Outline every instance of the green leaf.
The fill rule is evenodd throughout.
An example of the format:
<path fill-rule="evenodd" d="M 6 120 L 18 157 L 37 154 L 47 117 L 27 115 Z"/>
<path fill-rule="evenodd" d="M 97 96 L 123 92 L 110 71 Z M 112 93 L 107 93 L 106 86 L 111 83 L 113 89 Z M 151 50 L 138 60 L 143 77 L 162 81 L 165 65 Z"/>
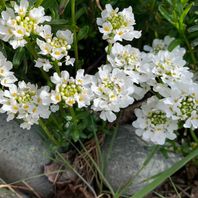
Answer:
<path fill-rule="evenodd" d="M 88 36 L 89 30 L 89 26 L 87 25 L 83 27 L 82 27 L 79 32 L 78 35 L 78 40 L 86 39 Z"/>
<path fill-rule="evenodd" d="M 169 43 L 168 50 L 171 51 L 176 47 L 182 43 L 182 40 L 178 39 L 174 39 L 170 44 Z"/>
<path fill-rule="evenodd" d="M 186 4 L 189 0 L 181 0 L 181 2 L 185 7 Z"/>
<path fill-rule="evenodd" d="M 191 44 L 194 48 L 195 47 L 198 46 L 198 38 L 194 40 L 193 40 Z"/>
<path fill-rule="evenodd" d="M 64 12 L 70 0 L 61 0 L 60 2 L 59 9 L 59 13 L 61 16 Z"/>
<path fill-rule="evenodd" d="M 65 25 L 69 23 L 69 20 L 63 19 L 55 19 L 50 22 L 47 23 L 50 25 Z"/>
<path fill-rule="evenodd" d="M 42 4 L 44 0 L 37 0 L 35 3 L 35 7 L 39 7 L 41 4 L 42 6 Z"/>
<path fill-rule="evenodd" d="M 58 4 L 56 0 L 45 0 L 43 3 L 43 7 L 46 9 L 51 8 L 52 9 L 56 9 L 58 6 Z"/>
<path fill-rule="evenodd" d="M 173 1 L 171 0 L 166 0 L 167 3 L 171 5 L 173 5 Z"/>
<path fill-rule="evenodd" d="M 78 130 L 78 128 L 73 127 L 73 130 L 71 130 L 72 136 L 72 137 L 75 142 L 79 140 L 80 136 L 80 130 Z"/>
<path fill-rule="evenodd" d="M 83 7 L 79 9 L 76 13 L 75 17 L 76 21 L 84 14 L 88 11 L 87 10 L 85 7 Z"/>
<path fill-rule="evenodd" d="M 193 32 L 198 31 L 198 24 L 197 24 L 193 26 L 189 28 L 188 27 L 188 32 Z"/>
<path fill-rule="evenodd" d="M 15 68 L 19 68 L 18 67 L 22 62 L 25 55 L 25 49 L 21 47 L 17 49 L 14 55 L 13 60 L 13 64 Z"/>
<path fill-rule="evenodd" d="M 136 198 L 145 197 L 146 195 L 157 187 L 168 178 L 181 168 L 191 160 L 198 156 L 198 148 L 197 148 L 181 160 L 175 164 L 170 168 L 162 173 L 157 177 L 149 184 L 145 187 L 136 193 L 132 196 L 130 197 L 132 198 Z"/>
<path fill-rule="evenodd" d="M 186 16 L 194 4 L 193 2 L 191 3 L 187 6 L 183 12 L 180 17 L 180 24 L 182 24 Z"/>
<path fill-rule="evenodd" d="M 175 23 L 172 15 L 170 14 L 172 13 L 170 13 L 161 6 L 163 5 L 160 5 L 159 8 L 159 10 L 163 17 L 167 20 L 172 24 L 175 25 Z"/>

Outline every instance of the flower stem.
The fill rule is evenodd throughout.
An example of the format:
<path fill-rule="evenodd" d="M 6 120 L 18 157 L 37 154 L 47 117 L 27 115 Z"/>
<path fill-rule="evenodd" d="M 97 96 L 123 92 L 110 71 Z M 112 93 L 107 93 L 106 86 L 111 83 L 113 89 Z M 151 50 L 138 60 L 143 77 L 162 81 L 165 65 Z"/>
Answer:
<path fill-rule="evenodd" d="M 194 141 L 198 144 L 198 138 L 195 133 L 193 129 L 191 128 L 190 127 L 190 132 L 192 137 Z"/>
<path fill-rule="evenodd" d="M 110 42 L 107 49 L 107 54 L 109 55 L 111 53 L 112 45 Z"/>
<path fill-rule="evenodd" d="M 72 106 L 71 108 L 69 108 L 72 118 L 72 119 L 74 123 L 76 127 L 77 125 L 77 120 L 75 112 Z"/>
<path fill-rule="evenodd" d="M 39 124 L 49 139 L 56 145 L 58 145 L 58 141 L 54 138 L 45 124 L 42 119 L 39 119 Z"/>
<path fill-rule="evenodd" d="M 77 32 L 76 29 L 76 21 L 75 6 L 75 0 L 71 0 L 71 9 L 72 19 L 72 23 L 74 38 L 74 46 L 75 60 L 76 70 L 80 69 L 79 65 L 79 61 L 78 48 Z"/>
<path fill-rule="evenodd" d="M 60 68 L 57 62 L 54 63 L 54 67 L 55 71 L 58 73 L 59 77 L 61 73 L 60 71 Z"/>

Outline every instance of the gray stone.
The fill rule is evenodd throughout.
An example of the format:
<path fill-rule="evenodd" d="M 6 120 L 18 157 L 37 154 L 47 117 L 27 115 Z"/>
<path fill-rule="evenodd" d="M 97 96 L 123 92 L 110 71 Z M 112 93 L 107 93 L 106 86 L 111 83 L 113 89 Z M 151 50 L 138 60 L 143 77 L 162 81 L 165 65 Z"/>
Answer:
<path fill-rule="evenodd" d="M 4 188 L 0 188 L 0 198 L 30 198 L 28 196 L 18 192 L 9 190 Z"/>
<path fill-rule="evenodd" d="M 144 169 L 137 175 L 137 173 L 141 168 L 143 164 L 148 157 L 151 152 L 151 146 L 143 141 L 135 135 L 134 129 L 131 125 L 126 125 L 121 127 L 118 131 L 114 141 L 112 149 L 109 149 L 109 144 L 110 146 L 111 139 L 107 139 L 104 145 L 103 152 L 106 157 L 106 168 L 105 175 L 107 179 L 115 191 L 124 185 L 129 181 L 133 181 L 132 185 L 129 185 L 128 190 L 123 194 L 133 194 L 142 188 L 150 182 L 142 182 L 151 177 L 162 172 L 170 167 L 181 158 L 179 156 L 169 152 L 169 157 L 165 158 L 161 152 L 157 152 L 152 158 Z M 108 151 L 110 153 L 108 156 Z"/>
<path fill-rule="evenodd" d="M 0 198 L 16 198 L 17 194 L 16 196 L 16 193 L 6 189 L 2 188 L 1 190 L 0 188 Z"/>
<path fill-rule="evenodd" d="M 39 193 L 46 198 L 52 191 L 52 185 L 48 181 L 45 176 L 36 177 L 43 173 L 43 166 L 49 162 L 49 150 L 40 137 L 37 132 L 38 128 L 33 128 L 30 130 L 24 130 L 20 128 L 18 123 L 15 121 L 6 122 L 6 116 L 0 113 L 0 176 L 6 183 L 10 183 L 18 181 L 29 178 L 26 182 Z"/>

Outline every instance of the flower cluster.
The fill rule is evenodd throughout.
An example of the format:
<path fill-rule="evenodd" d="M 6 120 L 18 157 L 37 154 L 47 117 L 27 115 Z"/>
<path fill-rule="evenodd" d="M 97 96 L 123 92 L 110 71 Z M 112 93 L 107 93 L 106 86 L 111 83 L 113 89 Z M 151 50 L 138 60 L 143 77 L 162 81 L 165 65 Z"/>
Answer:
<path fill-rule="evenodd" d="M 51 96 L 52 103 L 56 104 L 62 101 L 64 101 L 65 105 L 71 107 L 76 103 L 77 103 L 79 108 L 85 107 L 89 105 L 92 98 L 92 92 L 90 88 L 91 80 L 91 76 L 87 75 L 84 75 L 84 69 L 83 71 L 82 69 L 77 71 L 77 73 L 76 78 L 70 77 L 68 72 L 66 71 L 62 71 L 60 76 L 56 73 L 51 77 L 51 81 L 56 85 L 56 89 L 52 91 Z"/>
<path fill-rule="evenodd" d="M 107 8 L 101 13 L 102 17 L 103 18 L 97 18 L 97 23 L 99 27 L 99 31 L 104 34 L 103 35 L 103 39 L 107 40 L 111 43 L 115 43 L 116 41 L 120 41 L 124 40 L 131 41 L 135 38 L 139 38 L 141 36 L 141 32 L 139 31 L 135 31 L 134 28 L 135 22 L 134 15 L 132 11 L 132 7 L 127 8 L 120 12 L 118 8 L 114 9 L 112 7 L 110 4 L 107 4 L 105 8 Z"/>
<path fill-rule="evenodd" d="M 136 134 L 142 137 L 144 140 L 152 142 L 156 144 L 164 144 L 166 139 L 173 139 L 177 137 L 174 132 L 178 127 L 178 123 L 182 124 L 184 128 L 190 128 L 194 129 L 198 128 L 198 84 L 193 81 L 193 73 L 189 71 L 184 58 L 185 50 L 179 46 L 169 52 L 168 47 L 174 39 L 167 36 L 164 40 L 156 39 L 153 42 L 152 47 L 146 45 L 144 48 L 148 53 L 143 54 L 142 62 L 145 67 L 149 68 L 147 74 L 150 74 L 150 78 L 147 82 L 155 92 L 157 92 L 159 98 L 155 97 L 149 98 L 146 103 L 143 103 L 140 109 L 134 110 L 138 120 L 133 122 L 133 125 L 136 129 Z"/>
<path fill-rule="evenodd" d="M 163 40 L 155 39 L 151 46 L 146 45 L 143 52 L 129 44 L 125 45 L 119 43 L 124 40 L 130 41 L 141 36 L 141 31 L 134 30 L 135 21 L 131 6 L 120 12 L 118 8 L 113 9 L 111 5 L 107 4 L 104 11 L 101 12 L 102 17 L 97 19 L 99 30 L 103 35 L 103 39 L 108 41 L 107 54 L 107 63 L 99 68 L 95 75 L 86 75 L 83 69 L 77 70 L 76 75 L 72 76 L 68 71 L 58 67 L 63 65 L 74 65 L 74 58 L 70 57 L 68 51 L 72 48 L 73 38 L 73 33 L 69 30 L 59 30 L 54 34 L 50 25 L 42 25 L 46 21 L 50 21 L 51 17 L 45 16 L 44 7 L 29 7 L 29 0 L 21 0 L 20 5 L 13 3 L 13 8 L 8 8 L 1 13 L 0 26 L 0 39 L 11 44 L 13 48 L 22 47 L 27 43 L 33 39 L 37 46 L 31 46 L 36 54 L 35 67 L 42 68 L 42 72 L 50 72 L 52 75 L 48 82 L 49 86 L 40 87 L 29 82 L 18 81 L 14 74 L 11 70 L 13 66 L 11 62 L 7 61 L 4 55 L 0 52 L 0 81 L 1 87 L 0 96 L 1 112 L 8 114 L 8 120 L 17 119 L 22 120 L 21 128 L 29 129 L 34 124 L 38 124 L 40 119 L 48 119 L 51 113 L 63 108 L 67 108 L 71 110 L 78 108 L 86 108 L 98 114 L 101 119 L 105 121 L 112 122 L 116 120 L 118 112 L 144 97 L 147 92 L 156 93 L 156 95 L 149 98 L 142 104 L 140 108 L 135 110 L 135 114 L 137 118 L 132 124 L 135 128 L 136 134 L 140 136 L 146 141 L 161 145 L 165 144 L 166 139 L 172 140 L 176 138 L 176 132 L 179 124 L 186 128 L 198 129 L 198 85 L 193 80 L 193 74 L 188 68 L 184 59 L 185 49 L 178 46 L 171 51 L 168 49 L 174 39 L 167 36 Z M 72 118 L 68 120 L 68 126 L 73 122 Z"/>
<path fill-rule="evenodd" d="M 7 112 L 8 116 L 7 120 L 11 120 L 15 118 L 23 120 L 23 122 L 20 126 L 23 128 L 30 129 L 31 125 L 35 124 L 39 124 L 38 123 L 39 118 L 45 118 L 45 119 L 49 118 L 50 112 L 48 103 L 46 103 L 47 99 L 44 98 L 46 97 L 42 97 L 42 91 L 45 90 L 49 89 L 48 87 L 44 87 L 40 89 L 37 88 L 37 86 L 30 83 L 26 83 L 23 81 L 19 81 L 18 85 L 12 84 L 9 88 L 8 90 L 2 91 L 0 93 L 0 103 L 2 104 L 1 111 L 2 113 Z"/>
<path fill-rule="evenodd" d="M 166 138 L 172 140 L 176 138 L 174 131 L 178 128 L 177 121 L 170 118 L 168 118 L 157 97 L 153 96 L 147 100 L 147 102 L 142 104 L 141 109 L 137 109 L 136 108 L 135 113 L 137 117 L 137 120 L 133 122 L 133 126 L 138 129 L 136 129 L 136 134 L 142 137 L 144 140 L 154 142 L 152 143 L 163 145 L 165 142 Z"/>
<path fill-rule="evenodd" d="M 169 88 L 161 86 L 156 87 L 156 90 L 165 98 L 161 100 L 163 101 L 163 102 L 166 106 L 165 111 L 167 116 L 175 120 L 183 121 L 184 123 L 183 127 L 187 128 L 191 128 L 195 129 L 198 128 L 198 84 L 194 83 L 176 82 L 178 83 L 171 84 L 173 85 Z"/>
<path fill-rule="evenodd" d="M 118 68 L 123 71 L 126 75 L 131 77 L 131 80 L 135 83 L 139 84 L 145 82 L 152 77 L 149 76 L 149 74 L 150 70 L 147 69 L 143 63 L 143 54 L 138 50 L 140 49 L 135 48 L 130 45 L 128 45 L 124 46 L 119 43 L 115 43 L 113 46 L 111 51 L 109 55 L 107 55 L 107 60 L 109 61 L 113 68 Z"/>
<path fill-rule="evenodd" d="M 44 8 L 40 6 L 41 7 L 35 8 L 31 8 L 29 5 L 29 1 L 27 0 L 21 0 L 19 6 L 15 1 L 13 7 L 14 8 L 7 8 L 5 12 L 4 10 L 1 14 L 0 25 L 0 39 L 3 39 L 2 40 L 10 43 L 14 49 L 25 46 L 27 42 L 27 38 L 32 34 L 38 34 L 38 30 L 40 26 L 40 24 L 44 23 L 46 21 L 50 21 L 52 17 L 48 16 L 45 16 Z"/>
<path fill-rule="evenodd" d="M 143 48 L 150 52 L 145 54 L 144 53 L 143 64 L 150 69 L 150 72 L 152 76 L 153 74 L 152 80 L 153 80 L 151 84 L 154 83 L 162 82 L 169 85 L 175 82 L 182 81 L 188 82 L 192 82 L 192 78 L 193 76 L 192 74 L 186 66 L 186 62 L 184 59 L 185 49 L 178 46 L 173 50 L 171 51 L 168 50 L 168 47 L 173 39 L 167 36 L 162 40 L 157 39 L 153 41 L 153 43 L 152 47 L 146 46 Z"/>
<path fill-rule="evenodd" d="M 73 35 L 70 30 L 62 31 L 61 30 L 57 31 L 56 36 L 53 36 L 52 32 L 51 31 L 51 26 L 47 25 L 43 26 L 41 26 L 40 29 L 41 29 L 39 34 L 44 40 L 37 39 L 37 43 L 41 51 L 38 53 L 45 56 L 50 56 L 51 59 L 55 61 L 55 60 L 59 61 L 63 58 L 65 58 L 66 65 L 72 65 L 74 64 L 74 60 L 72 57 L 72 60 L 68 54 L 68 51 L 71 47 L 72 42 L 73 44 Z M 42 60 L 37 60 L 37 64 L 39 63 L 46 62 L 46 59 L 40 59 Z M 49 64 L 46 68 L 47 70 L 50 68 Z"/>
<path fill-rule="evenodd" d="M 116 120 L 116 115 L 112 112 L 119 112 L 121 107 L 122 108 L 126 108 L 126 107 L 134 102 L 132 95 L 134 91 L 133 83 L 129 77 L 122 71 L 116 68 L 114 69 L 109 65 L 105 65 L 101 67 L 96 75 L 91 88 L 92 89 L 94 93 L 94 97 L 93 104 L 91 108 L 95 111 L 101 111 L 100 116 L 100 118 L 104 120 L 108 120 L 110 122 L 114 122 L 112 121 Z"/>

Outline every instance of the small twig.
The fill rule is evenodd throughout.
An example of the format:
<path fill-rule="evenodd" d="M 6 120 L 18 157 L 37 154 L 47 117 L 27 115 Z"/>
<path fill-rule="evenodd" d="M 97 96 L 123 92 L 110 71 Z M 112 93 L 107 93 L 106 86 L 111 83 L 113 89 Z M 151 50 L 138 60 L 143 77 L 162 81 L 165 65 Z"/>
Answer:
<path fill-rule="evenodd" d="M 103 198 L 103 196 L 107 196 L 107 198 L 111 198 L 111 195 L 107 194 L 102 194 L 97 197 L 98 198 Z"/>
<path fill-rule="evenodd" d="M 86 72 L 86 73 L 90 73 L 93 69 L 97 68 L 97 67 L 100 62 L 105 56 L 105 54 L 102 54 L 93 64 L 87 67 Z"/>
<path fill-rule="evenodd" d="M 187 187 L 186 189 L 182 189 L 179 185 L 176 185 L 177 188 L 181 191 L 182 191 L 183 194 L 190 198 L 191 198 L 191 195 L 186 192 L 186 190 L 187 190 L 191 187 Z"/>
<path fill-rule="evenodd" d="M 57 173 L 54 180 L 53 185 L 55 185 L 58 180 L 58 179 L 60 176 L 60 172 L 57 172 Z M 65 165 L 61 165 L 58 171 L 61 171 L 64 166 Z"/>
<path fill-rule="evenodd" d="M 2 184 L 1 186 L 0 184 L 0 189 L 3 188 L 7 188 L 14 193 L 15 193 L 18 198 L 24 198 L 16 192 L 12 187 L 11 185 L 6 184 Z"/>
<path fill-rule="evenodd" d="M 23 182 L 30 190 L 37 198 L 41 198 L 41 196 L 30 186 L 27 182 L 23 181 Z"/>
<path fill-rule="evenodd" d="M 103 10 L 100 3 L 100 0 L 96 0 L 96 4 L 98 8 L 102 11 Z"/>

